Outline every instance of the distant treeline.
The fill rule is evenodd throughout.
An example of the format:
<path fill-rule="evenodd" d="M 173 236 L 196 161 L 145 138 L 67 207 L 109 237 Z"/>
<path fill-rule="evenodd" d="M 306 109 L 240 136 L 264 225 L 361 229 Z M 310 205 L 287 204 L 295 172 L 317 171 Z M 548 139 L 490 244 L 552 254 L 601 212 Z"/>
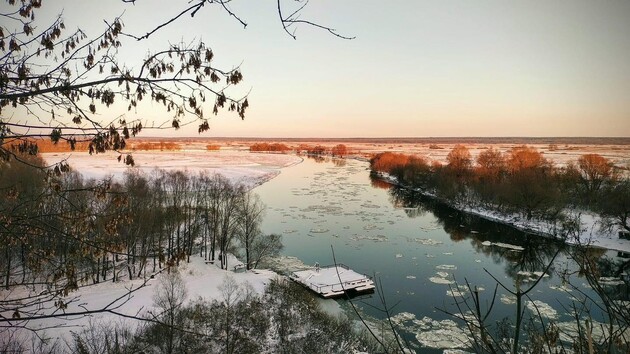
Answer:
<path fill-rule="evenodd" d="M 280 152 L 284 153 L 293 150 L 288 146 L 287 145 L 280 143 L 270 143 L 262 142 L 260 143 L 256 143 L 252 145 L 250 145 L 250 151 L 255 152 Z"/>
<path fill-rule="evenodd" d="M 137 150 L 150 151 L 155 150 L 166 151 L 181 150 L 181 145 L 175 142 L 163 141 L 152 142 L 146 141 L 148 142 L 142 142 L 128 143 L 128 148 L 131 150 Z"/>
<path fill-rule="evenodd" d="M 399 183 L 423 191 L 447 202 L 474 207 L 479 207 L 504 213 L 519 213 L 528 219 L 534 218 L 554 222 L 563 222 L 566 209 L 588 210 L 598 213 L 611 223 L 630 231 L 630 180 L 617 170 L 609 160 L 597 154 L 586 154 L 563 167 L 557 167 L 532 146 L 516 146 L 504 154 L 493 148 L 485 149 L 473 160 L 469 151 L 464 145 L 457 145 L 449 152 L 445 166 L 437 161 L 430 162 L 427 157 L 386 152 L 375 155 L 370 162 L 372 172 L 383 172 L 395 177 Z"/>
<path fill-rule="evenodd" d="M 37 152 L 42 153 L 68 152 L 75 151 L 89 151 L 90 140 L 83 141 L 78 140 L 70 142 L 61 140 L 57 142 L 53 142 L 51 139 L 45 138 L 40 139 L 25 139 L 9 144 L 9 149 L 20 150 L 19 146 L 36 146 Z M 133 142 L 127 141 L 126 149 L 133 150 L 142 150 L 146 151 L 155 150 L 165 151 L 181 149 L 181 144 L 173 141 L 145 141 Z"/>
<path fill-rule="evenodd" d="M 250 151 L 255 152 L 283 152 L 283 153 L 294 150 L 299 154 L 304 153 L 310 155 L 322 156 L 323 155 L 330 155 L 340 157 L 346 156 L 349 152 L 348 148 L 343 144 L 338 144 L 331 148 L 320 145 L 315 145 L 301 144 L 294 148 L 293 148 L 281 143 L 271 143 L 261 142 L 250 145 Z"/>

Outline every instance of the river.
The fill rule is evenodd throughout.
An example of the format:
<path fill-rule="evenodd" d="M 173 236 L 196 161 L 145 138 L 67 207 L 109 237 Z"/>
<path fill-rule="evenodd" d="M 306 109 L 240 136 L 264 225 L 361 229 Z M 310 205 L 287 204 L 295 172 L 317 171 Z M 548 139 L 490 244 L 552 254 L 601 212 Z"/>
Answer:
<path fill-rule="evenodd" d="M 459 321 L 456 329 L 452 322 L 455 318 L 443 312 L 459 313 L 454 303 L 471 295 L 464 286 L 466 282 L 481 289 L 482 307 L 490 304 L 497 280 L 511 290 L 518 281 L 524 290 L 537 278 L 532 272 L 541 272 L 554 259 L 547 273 L 529 294 L 545 320 L 571 323 L 572 318 L 569 310 L 574 302 L 579 305 L 585 296 L 595 295 L 580 275 L 564 244 L 543 237 L 526 234 L 510 227 L 464 214 L 404 190 L 370 178 L 368 163 L 355 160 L 316 160 L 308 158 L 302 163 L 283 169 L 280 175 L 255 189 L 268 208 L 262 226 L 264 233 L 282 233 L 284 246 L 283 255 L 296 258 L 308 266 L 317 263 L 322 265 L 333 264 L 332 248 L 338 261 L 359 272 L 373 276 L 379 282 L 391 313 L 403 327 L 401 332 L 414 350 L 441 352 L 441 348 L 465 347 L 466 336 Z M 513 298 L 500 286 L 490 319 L 515 318 Z M 354 300 L 368 318 L 383 319 L 382 304 L 375 294 Z M 618 253 L 595 250 L 598 256 L 614 259 Z M 285 271 L 298 267 L 300 262 L 284 262 Z M 347 309 L 346 300 L 337 300 Z M 529 310 L 525 310 L 527 315 L 534 314 Z"/>

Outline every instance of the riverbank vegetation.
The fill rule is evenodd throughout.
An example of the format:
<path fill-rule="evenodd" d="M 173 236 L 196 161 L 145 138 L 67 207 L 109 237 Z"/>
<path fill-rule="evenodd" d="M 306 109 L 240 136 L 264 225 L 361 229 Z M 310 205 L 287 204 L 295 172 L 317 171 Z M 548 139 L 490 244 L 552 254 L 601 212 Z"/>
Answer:
<path fill-rule="evenodd" d="M 530 146 L 516 146 L 505 154 L 493 148 L 483 150 L 474 160 L 466 147 L 457 144 L 448 155 L 446 164 L 431 162 L 426 157 L 386 152 L 375 155 L 370 161 L 371 171 L 389 174 L 397 179 L 398 183 L 417 189 L 451 204 L 493 211 L 505 214 L 517 214 L 528 220 L 539 220 L 554 224 L 567 221 L 567 210 L 579 210 L 599 214 L 611 230 L 617 229 L 630 231 L 630 180 L 614 167 L 610 161 L 597 154 L 586 154 L 564 166 L 556 166 L 541 153 Z"/>

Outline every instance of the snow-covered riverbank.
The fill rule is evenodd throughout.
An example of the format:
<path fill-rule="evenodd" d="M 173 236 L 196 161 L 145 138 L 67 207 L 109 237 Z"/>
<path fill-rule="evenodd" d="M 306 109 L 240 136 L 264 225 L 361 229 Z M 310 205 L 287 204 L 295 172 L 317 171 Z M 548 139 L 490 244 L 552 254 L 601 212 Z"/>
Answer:
<path fill-rule="evenodd" d="M 400 184 L 395 177 L 380 172 L 377 176 L 388 183 L 412 190 L 439 201 L 457 210 L 495 222 L 511 226 L 525 232 L 538 235 L 545 237 L 556 237 L 560 233 L 559 226 L 545 221 L 534 219 L 528 220 L 519 214 L 507 214 L 492 210 L 452 202 L 441 199 L 435 195 L 418 188 L 413 188 Z M 618 235 L 619 229 L 603 227 L 604 223 L 601 217 L 593 213 L 570 210 L 566 210 L 566 215 L 579 221 L 581 226 L 578 234 L 564 240 L 569 244 L 587 245 L 626 253 L 630 253 L 630 240 L 619 239 Z"/>

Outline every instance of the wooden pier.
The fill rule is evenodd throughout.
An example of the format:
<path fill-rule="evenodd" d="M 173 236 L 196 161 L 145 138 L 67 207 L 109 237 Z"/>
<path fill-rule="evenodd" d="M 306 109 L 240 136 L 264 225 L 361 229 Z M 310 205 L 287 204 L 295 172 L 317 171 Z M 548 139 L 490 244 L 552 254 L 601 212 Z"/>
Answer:
<path fill-rule="evenodd" d="M 355 272 L 348 267 L 342 264 L 339 264 L 322 267 L 316 266 L 310 269 L 293 272 L 290 276 L 291 279 L 301 284 L 325 298 L 339 297 L 348 294 L 357 294 L 373 292 L 375 287 L 374 282 L 368 276 Z"/>

